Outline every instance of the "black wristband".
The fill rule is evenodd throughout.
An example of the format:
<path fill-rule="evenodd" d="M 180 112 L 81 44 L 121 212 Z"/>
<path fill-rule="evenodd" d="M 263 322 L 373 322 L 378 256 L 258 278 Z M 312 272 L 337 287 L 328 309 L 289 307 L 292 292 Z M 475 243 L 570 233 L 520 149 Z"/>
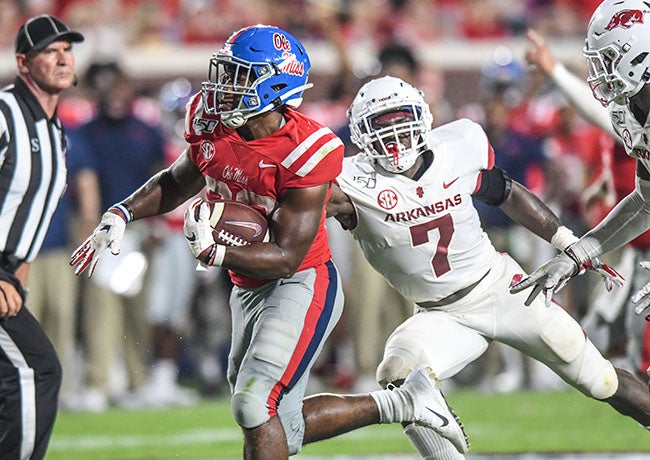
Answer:
<path fill-rule="evenodd" d="M 108 209 L 113 209 L 118 211 L 125 221 L 127 223 L 128 223 L 134 220 L 133 212 L 132 211 L 130 207 L 126 204 L 122 202 L 114 205 L 110 208 Z"/>

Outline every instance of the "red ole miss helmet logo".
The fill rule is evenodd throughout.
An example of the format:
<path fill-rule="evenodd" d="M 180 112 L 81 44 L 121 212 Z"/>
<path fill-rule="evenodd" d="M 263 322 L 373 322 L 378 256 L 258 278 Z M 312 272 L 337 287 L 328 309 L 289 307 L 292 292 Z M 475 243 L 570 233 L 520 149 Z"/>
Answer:
<path fill-rule="evenodd" d="M 277 50 L 289 52 L 291 51 L 291 44 L 284 34 L 276 33 L 274 33 L 273 38 L 273 42 L 274 46 Z"/>
<path fill-rule="evenodd" d="M 279 65 L 282 72 L 290 75 L 303 76 L 305 72 L 304 63 L 298 61 L 296 57 L 295 53 L 291 52 L 292 48 L 291 43 L 286 37 L 286 36 L 280 33 L 275 33 L 273 36 L 273 44 L 276 50 L 282 51 L 283 60 Z"/>
<path fill-rule="evenodd" d="M 304 63 L 297 60 L 295 54 L 286 52 L 283 52 L 284 61 L 279 64 L 279 68 L 280 68 L 282 72 L 287 74 L 301 77 L 305 74 Z"/>
<path fill-rule="evenodd" d="M 620 27 L 628 29 L 632 27 L 635 23 L 644 23 L 644 15 L 645 11 L 639 10 L 626 9 L 618 12 L 611 18 L 608 24 L 605 28 L 607 30 L 611 30 L 617 27 Z"/>

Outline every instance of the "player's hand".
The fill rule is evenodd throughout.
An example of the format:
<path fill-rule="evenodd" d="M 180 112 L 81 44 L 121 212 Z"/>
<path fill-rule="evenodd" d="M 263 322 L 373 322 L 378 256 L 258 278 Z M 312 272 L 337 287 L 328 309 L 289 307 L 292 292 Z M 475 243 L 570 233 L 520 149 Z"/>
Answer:
<path fill-rule="evenodd" d="M 528 29 L 526 32 L 526 36 L 528 40 L 528 45 L 525 54 L 525 58 L 529 64 L 537 66 L 544 74 L 548 76 L 552 73 L 557 61 L 545 42 L 542 36 L 533 29 Z"/>
<path fill-rule="evenodd" d="M 633 295 L 631 299 L 632 303 L 638 304 L 635 308 L 635 313 L 639 315 L 643 314 L 650 306 L 650 282 L 649 282 Z M 650 261 L 644 261 L 640 262 L 640 266 L 645 269 L 650 269 Z M 650 320 L 650 315 L 646 316 L 646 320 Z"/>
<path fill-rule="evenodd" d="M 214 265 L 220 265 L 220 260 L 214 261 L 219 256 L 223 257 L 219 250 L 221 245 L 217 245 L 214 240 L 212 234 L 212 228 L 209 221 L 210 215 L 209 205 L 199 198 L 192 202 L 186 211 L 184 217 L 184 234 L 194 257 L 200 262 L 203 267 Z M 223 246 L 220 251 L 224 251 Z"/>
<path fill-rule="evenodd" d="M 601 262 L 599 258 L 596 257 L 588 261 L 581 265 L 579 274 L 582 274 L 589 270 L 594 271 L 600 275 L 605 285 L 606 290 L 610 293 L 613 289 L 615 285 L 621 288 L 624 284 L 625 278 L 612 267 Z"/>
<path fill-rule="evenodd" d="M 103 214 L 99 224 L 92 233 L 74 252 L 71 257 L 70 265 L 75 267 L 75 275 L 81 274 L 88 268 L 88 277 L 92 277 L 96 266 L 100 258 L 106 249 L 109 249 L 113 255 L 118 255 L 120 251 L 120 247 L 126 226 L 126 222 L 123 217 L 110 211 L 108 211 Z"/>
<path fill-rule="evenodd" d="M 543 291 L 545 298 L 545 306 L 550 307 L 553 295 L 561 289 L 571 278 L 579 273 L 578 264 L 568 255 L 564 251 L 543 265 L 527 277 L 510 285 L 510 292 L 514 294 L 524 290 L 529 287 L 535 286 L 525 302 L 525 306 L 529 306 L 539 293 Z"/>

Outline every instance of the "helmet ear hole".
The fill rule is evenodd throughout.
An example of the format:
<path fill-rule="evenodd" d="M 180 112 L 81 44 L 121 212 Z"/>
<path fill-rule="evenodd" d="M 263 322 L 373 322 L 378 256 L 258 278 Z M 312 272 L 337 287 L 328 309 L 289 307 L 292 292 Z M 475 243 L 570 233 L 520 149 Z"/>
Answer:
<path fill-rule="evenodd" d="M 632 65 L 636 65 L 640 64 L 645 60 L 648 55 L 648 52 L 643 52 L 634 58 L 631 62 Z"/>

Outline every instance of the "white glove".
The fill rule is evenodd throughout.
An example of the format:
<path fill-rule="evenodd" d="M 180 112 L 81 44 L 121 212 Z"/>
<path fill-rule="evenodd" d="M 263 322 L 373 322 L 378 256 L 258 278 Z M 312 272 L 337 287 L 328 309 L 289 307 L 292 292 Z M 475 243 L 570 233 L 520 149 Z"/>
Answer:
<path fill-rule="evenodd" d="M 198 260 L 203 267 L 212 266 L 221 266 L 225 253 L 225 246 L 216 244 L 212 235 L 212 228 L 209 221 L 210 215 L 210 210 L 207 204 L 200 198 L 193 201 L 185 212 L 184 219 L 184 234 L 187 240 L 194 258 Z M 198 220 L 195 216 L 198 215 Z"/>
<path fill-rule="evenodd" d="M 635 308 L 635 313 L 640 316 L 650 305 L 650 282 L 649 282 L 633 295 L 631 299 L 632 303 L 638 304 Z M 640 262 L 640 266 L 645 269 L 650 269 L 650 261 L 644 261 Z M 648 370 L 650 376 L 650 367 Z M 650 320 L 648 316 L 646 319 Z"/>
<path fill-rule="evenodd" d="M 546 307 L 550 307 L 553 295 L 565 286 L 565 285 L 571 278 L 579 273 L 579 268 L 577 262 L 572 259 L 567 253 L 563 252 L 540 267 L 527 277 L 513 283 L 510 287 L 511 294 L 517 293 L 534 285 L 533 290 L 524 303 L 528 307 L 541 291 L 544 291 Z"/>
<path fill-rule="evenodd" d="M 79 275 L 89 267 L 88 278 L 92 277 L 98 261 L 106 249 L 109 249 L 113 255 L 119 255 L 121 242 L 126 226 L 126 222 L 122 216 L 112 212 L 109 210 L 103 214 L 99 224 L 92 233 L 74 252 L 71 257 L 70 265 L 75 267 L 75 275 Z"/>

